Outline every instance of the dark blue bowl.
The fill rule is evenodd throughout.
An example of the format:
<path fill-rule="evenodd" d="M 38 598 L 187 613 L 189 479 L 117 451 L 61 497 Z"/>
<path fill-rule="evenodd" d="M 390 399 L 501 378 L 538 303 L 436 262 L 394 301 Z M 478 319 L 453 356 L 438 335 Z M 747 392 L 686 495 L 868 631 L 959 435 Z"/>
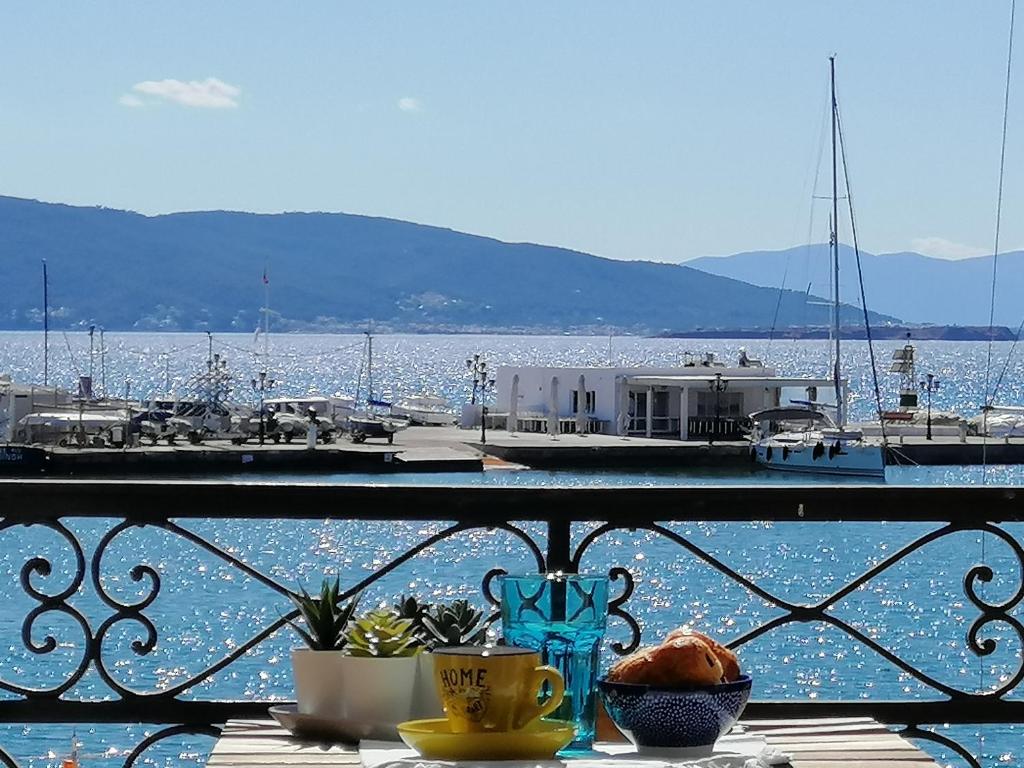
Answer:
<path fill-rule="evenodd" d="M 709 686 L 686 688 L 664 688 L 600 680 L 598 688 L 608 715 L 623 734 L 642 751 L 646 748 L 691 749 L 709 753 L 715 742 L 734 725 L 744 710 L 751 693 L 752 678 L 745 675 L 733 682 Z"/>

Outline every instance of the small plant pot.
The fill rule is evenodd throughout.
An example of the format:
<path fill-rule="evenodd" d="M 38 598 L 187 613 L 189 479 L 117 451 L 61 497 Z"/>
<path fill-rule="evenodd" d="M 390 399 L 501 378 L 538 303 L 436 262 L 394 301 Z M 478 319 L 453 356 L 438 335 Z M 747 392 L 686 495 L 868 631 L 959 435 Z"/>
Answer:
<path fill-rule="evenodd" d="M 298 709 L 301 713 L 362 724 L 376 738 L 397 738 L 396 724 L 411 719 L 420 663 L 417 656 L 393 658 L 353 657 L 342 651 L 316 651 L 308 649 L 296 649 L 291 652 Z"/>
<path fill-rule="evenodd" d="M 417 655 L 418 663 L 418 673 L 413 700 L 411 719 L 431 719 L 444 717 L 443 707 L 439 698 L 434 678 L 434 659 L 432 654 L 428 652 L 423 652 Z"/>

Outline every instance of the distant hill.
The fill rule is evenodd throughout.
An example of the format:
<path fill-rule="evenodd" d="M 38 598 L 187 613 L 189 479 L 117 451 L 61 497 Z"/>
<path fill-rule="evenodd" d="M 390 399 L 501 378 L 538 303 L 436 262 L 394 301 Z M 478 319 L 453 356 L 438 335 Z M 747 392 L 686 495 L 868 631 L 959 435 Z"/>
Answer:
<path fill-rule="evenodd" d="M 263 298 L 262 272 L 268 264 L 274 330 L 353 330 L 373 320 L 379 330 L 430 331 L 618 332 L 645 333 L 715 327 L 770 325 L 780 293 L 677 264 L 617 261 L 554 247 L 511 243 L 402 221 L 335 213 L 291 213 L 268 215 L 215 211 L 153 216 L 96 207 L 77 207 L 0 196 L 0 328 L 37 329 L 41 327 L 40 261 L 48 260 L 52 327 L 80 327 L 95 323 L 110 329 L 253 331 L 258 325 Z M 800 289 L 783 293 L 779 312 L 781 324 L 826 323 L 827 311 Z M 849 306 L 842 312 L 845 322 L 857 323 L 859 311 Z"/>
<path fill-rule="evenodd" d="M 899 317 L 908 322 L 988 326 L 992 269 L 992 256 L 950 261 L 907 252 L 874 255 L 861 251 L 867 303 L 872 310 Z M 813 294 L 828 295 L 828 244 L 817 244 L 778 251 L 746 252 L 724 257 L 704 257 L 685 262 L 690 267 L 763 286 L 780 286 L 785 271 L 787 288 L 806 290 L 809 284 Z M 1016 329 L 1024 317 L 1024 308 L 1019 297 L 1024 296 L 1024 251 L 1002 253 L 999 257 L 995 322 Z M 841 299 L 860 305 L 853 249 L 843 245 L 840 256 Z"/>

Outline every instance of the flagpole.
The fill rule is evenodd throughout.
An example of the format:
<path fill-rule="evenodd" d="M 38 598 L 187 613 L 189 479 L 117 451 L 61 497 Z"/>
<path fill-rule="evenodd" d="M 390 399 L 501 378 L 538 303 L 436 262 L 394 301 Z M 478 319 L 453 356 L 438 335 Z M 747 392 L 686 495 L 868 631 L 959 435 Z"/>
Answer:
<path fill-rule="evenodd" d="M 263 340 L 264 346 L 264 350 L 263 367 L 264 371 L 268 371 L 269 355 L 269 284 L 268 267 L 265 265 L 263 276 L 264 292 L 264 305 L 263 309 L 264 321 L 264 336 Z"/>

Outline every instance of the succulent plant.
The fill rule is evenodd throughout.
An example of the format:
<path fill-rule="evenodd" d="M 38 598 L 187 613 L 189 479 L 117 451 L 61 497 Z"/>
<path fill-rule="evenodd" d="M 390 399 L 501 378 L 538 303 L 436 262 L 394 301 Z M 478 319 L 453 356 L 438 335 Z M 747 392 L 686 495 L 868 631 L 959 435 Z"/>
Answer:
<path fill-rule="evenodd" d="M 394 611 L 377 609 L 369 611 L 353 622 L 346 635 L 346 649 L 350 655 L 364 657 L 406 657 L 415 655 L 423 645 L 417 640 L 413 619 L 402 618 Z"/>
<path fill-rule="evenodd" d="M 426 643 L 432 647 L 451 645 L 480 645 L 486 641 L 487 622 L 485 622 L 483 612 L 472 607 L 468 600 L 458 599 L 449 604 L 437 604 L 430 607 L 422 616 L 422 625 L 426 635 Z"/>
<path fill-rule="evenodd" d="M 304 588 L 300 587 L 300 594 L 290 594 L 289 598 L 299 611 L 306 628 L 302 628 L 294 621 L 289 619 L 288 622 L 302 638 L 311 650 L 343 650 L 346 644 L 349 626 L 358 604 L 361 594 L 357 594 L 345 605 L 341 605 L 339 580 L 335 579 L 333 584 L 325 578 L 318 596 L 311 596 Z"/>
<path fill-rule="evenodd" d="M 432 607 L 429 603 L 420 602 L 415 596 L 402 595 L 392 608 L 393 612 L 401 619 L 407 619 L 412 621 L 413 632 L 419 645 L 424 646 L 429 642 L 430 636 L 423 623 L 424 616 L 429 612 Z"/>

